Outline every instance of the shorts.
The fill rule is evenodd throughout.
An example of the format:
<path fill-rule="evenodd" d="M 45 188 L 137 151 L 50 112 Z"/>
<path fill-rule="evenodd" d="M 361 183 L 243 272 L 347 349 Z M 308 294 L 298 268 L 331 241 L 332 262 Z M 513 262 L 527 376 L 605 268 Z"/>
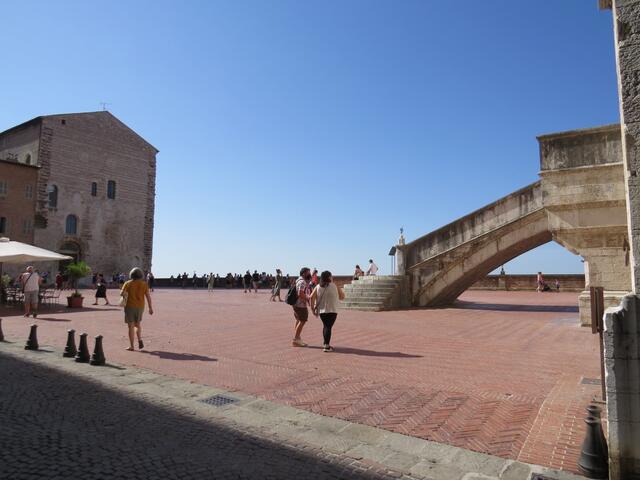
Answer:
<path fill-rule="evenodd" d="M 144 310 L 144 308 L 130 307 L 124 307 L 125 319 L 125 323 L 129 324 L 130 323 L 137 323 L 141 322 Z"/>
<path fill-rule="evenodd" d="M 24 292 L 24 304 L 27 305 L 35 306 L 37 307 L 39 300 L 39 292 L 37 291 L 30 291 L 28 292 Z"/>
<path fill-rule="evenodd" d="M 309 312 L 307 307 L 295 307 L 294 305 L 293 309 L 294 311 L 294 315 L 295 319 L 301 322 L 306 322 L 308 319 Z"/>

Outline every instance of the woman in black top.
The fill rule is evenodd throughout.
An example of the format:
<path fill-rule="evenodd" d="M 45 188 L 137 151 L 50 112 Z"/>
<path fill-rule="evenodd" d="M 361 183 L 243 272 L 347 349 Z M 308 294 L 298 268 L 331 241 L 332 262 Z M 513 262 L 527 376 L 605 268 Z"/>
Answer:
<path fill-rule="evenodd" d="M 93 305 L 98 305 L 98 298 L 105 298 L 105 305 L 110 305 L 107 296 L 107 287 L 102 274 L 98 274 L 96 278 L 96 288 L 95 301 Z"/>

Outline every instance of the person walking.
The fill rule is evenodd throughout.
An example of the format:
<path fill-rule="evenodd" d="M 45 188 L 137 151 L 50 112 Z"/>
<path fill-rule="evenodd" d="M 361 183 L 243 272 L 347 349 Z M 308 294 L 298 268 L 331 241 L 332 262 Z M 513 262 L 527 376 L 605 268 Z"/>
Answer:
<path fill-rule="evenodd" d="M 283 278 L 282 277 L 282 273 L 280 269 L 276 269 L 276 274 L 270 300 L 271 301 L 275 302 L 276 297 L 280 303 L 282 301 L 280 294 L 281 292 L 281 287 Z"/>
<path fill-rule="evenodd" d="M 544 280 L 542 272 L 538 272 L 537 275 L 537 290 L 535 290 L 539 293 L 544 291 Z"/>
<path fill-rule="evenodd" d="M 144 348 L 142 337 L 141 323 L 145 307 L 145 297 L 148 304 L 148 311 L 151 316 L 154 312 L 148 284 L 144 279 L 143 271 L 137 267 L 132 269 L 129 275 L 131 279 L 122 285 L 121 295 L 124 305 L 124 320 L 128 327 L 128 332 L 130 344 L 127 350 L 134 351 L 134 340 L 136 335 L 138 340 L 138 347 L 140 350 Z"/>
<path fill-rule="evenodd" d="M 310 285 L 310 287 L 312 290 L 319 284 L 318 271 L 317 269 L 314 269 L 312 273 L 312 277 Z"/>
<path fill-rule="evenodd" d="M 216 277 L 215 278 L 213 274 L 211 271 L 208 277 L 207 282 L 208 291 L 209 293 L 213 293 L 213 290 L 215 285 Z"/>
<path fill-rule="evenodd" d="M 149 289 L 152 293 L 154 290 L 154 288 L 155 278 L 152 272 L 150 270 L 147 275 L 147 281 Z"/>
<path fill-rule="evenodd" d="M 332 328 L 337 318 L 338 304 L 338 300 L 344 300 L 345 296 L 344 292 L 332 281 L 332 274 L 328 271 L 323 271 L 320 276 L 320 281 L 319 286 L 315 287 L 310 297 L 310 303 L 313 314 L 319 316 L 323 324 L 323 352 L 332 352 L 331 342 Z"/>
<path fill-rule="evenodd" d="M 107 286 L 104 277 L 100 272 L 96 276 L 96 286 L 95 301 L 92 305 L 98 305 L 98 298 L 105 298 L 105 305 L 110 305 L 107 296 Z"/>
<path fill-rule="evenodd" d="M 244 293 L 250 292 L 251 288 L 251 285 L 252 277 L 249 270 L 247 270 L 245 274 L 242 278 L 242 282 L 244 289 Z"/>
<path fill-rule="evenodd" d="M 376 265 L 372 259 L 370 259 L 369 262 L 369 267 L 366 273 L 368 275 L 372 275 L 370 276 L 376 275 L 378 270 L 378 266 Z"/>
<path fill-rule="evenodd" d="M 252 276 L 252 285 L 255 293 L 257 293 L 258 289 L 258 285 L 260 281 L 260 276 L 257 271 L 258 270 L 254 270 L 254 272 Z"/>
<path fill-rule="evenodd" d="M 28 317 L 31 313 L 34 319 L 37 317 L 39 300 L 39 292 L 41 280 L 39 274 L 35 271 L 33 266 L 28 266 L 25 271 L 19 278 L 20 285 L 23 291 L 24 317 Z"/>
<path fill-rule="evenodd" d="M 293 347 L 305 347 L 308 345 L 301 340 L 301 333 L 308 319 L 308 308 L 310 293 L 311 270 L 307 267 L 303 267 L 300 271 L 300 275 L 296 281 L 295 284 L 297 296 L 297 300 L 293 307 L 295 321 L 294 336 L 292 343 Z"/>

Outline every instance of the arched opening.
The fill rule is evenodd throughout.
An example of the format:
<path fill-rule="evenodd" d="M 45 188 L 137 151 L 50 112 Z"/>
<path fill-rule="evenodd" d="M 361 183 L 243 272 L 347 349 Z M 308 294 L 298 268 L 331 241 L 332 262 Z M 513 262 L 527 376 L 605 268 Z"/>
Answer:
<path fill-rule="evenodd" d="M 58 253 L 72 257 L 72 259 L 70 260 L 59 261 L 59 265 L 58 270 L 64 273 L 66 266 L 73 262 L 79 261 L 82 259 L 81 254 L 81 249 L 79 244 L 75 242 L 68 241 L 63 243 L 58 251 Z"/>

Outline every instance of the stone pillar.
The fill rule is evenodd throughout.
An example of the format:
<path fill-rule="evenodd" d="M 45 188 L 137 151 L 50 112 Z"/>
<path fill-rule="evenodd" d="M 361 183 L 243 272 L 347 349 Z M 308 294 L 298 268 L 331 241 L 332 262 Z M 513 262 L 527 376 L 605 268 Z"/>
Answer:
<path fill-rule="evenodd" d="M 395 256 L 396 260 L 396 275 L 406 275 L 406 270 L 405 253 L 403 245 L 396 245 L 396 252 Z"/>
<path fill-rule="evenodd" d="M 611 480 L 640 480 L 640 322 L 640 296 L 631 294 L 624 297 L 620 306 L 607 309 L 605 314 L 604 323 L 605 376 L 607 396 L 607 413 L 608 435 Z"/>
<path fill-rule="evenodd" d="M 624 298 L 620 307 L 608 309 L 605 318 L 605 376 L 607 388 L 607 417 L 609 442 L 610 480 L 640 480 L 640 296 L 630 295 Z M 633 292 L 640 294 L 640 209 L 640 0 L 600 0 L 601 7 L 612 9 L 619 96 L 623 157 L 625 172 L 626 202 L 630 250 L 629 257 Z"/>

